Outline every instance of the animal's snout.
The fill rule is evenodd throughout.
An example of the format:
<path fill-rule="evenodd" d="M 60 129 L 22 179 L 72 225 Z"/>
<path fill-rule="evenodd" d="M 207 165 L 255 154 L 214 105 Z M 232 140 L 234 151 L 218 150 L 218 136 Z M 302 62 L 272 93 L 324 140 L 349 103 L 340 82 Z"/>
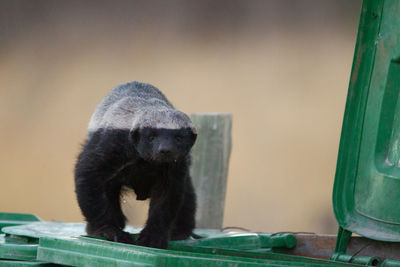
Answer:
<path fill-rule="evenodd" d="M 171 147 L 165 145 L 161 145 L 158 149 L 157 153 L 159 158 L 163 160 L 167 160 L 171 158 L 173 153 L 172 152 L 172 148 L 169 148 Z"/>
<path fill-rule="evenodd" d="M 164 155 L 170 155 L 171 154 L 171 150 L 167 149 L 163 149 L 165 148 L 159 150 L 159 154 Z"/>

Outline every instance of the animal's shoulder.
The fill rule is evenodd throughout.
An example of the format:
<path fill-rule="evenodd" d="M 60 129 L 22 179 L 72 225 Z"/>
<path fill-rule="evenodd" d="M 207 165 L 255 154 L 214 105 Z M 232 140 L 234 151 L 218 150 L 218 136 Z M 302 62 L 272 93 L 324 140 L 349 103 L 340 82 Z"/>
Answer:
<path fill-rule="evenodd" d="M 105 128 L 123 129 L 130 128 L 133 120 L 137 113 L 138 108 L 134 106 L 136 102 L 137 105 L 140 101 L 140 99 L 136 99 L 132 97 L 126 97 L 117 101 L 110 105 L 104 114 L 101 120 L 100 124 Z"/>

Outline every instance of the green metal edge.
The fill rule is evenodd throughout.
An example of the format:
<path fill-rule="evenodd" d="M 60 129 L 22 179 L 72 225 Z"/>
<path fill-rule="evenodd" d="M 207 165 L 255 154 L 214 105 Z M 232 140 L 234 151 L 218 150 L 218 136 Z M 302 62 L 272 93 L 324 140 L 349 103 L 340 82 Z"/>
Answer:
<path fill-rule="evenodd" d="M 355 179 L 357 171 L 365 109 L 374 63 L 376 48 L 376 38 L 378 37 L 382 14 L 384 1 L 364 0 L 361 13 L 356 46 L 351 75 L 342 129 L 333 193 L 333 207 L 336 218 L 340 226 L 349 231 L 371 238 L 378 240 L 395 242 L 400 241 L 400 237 L 395 230 L 395 238 L 388 237 L 388 232 L 393 232 L 391 226 L 382 227 L 380 222 L 369 219 L 357 213 L 354 208 L 354 195 Z"/>

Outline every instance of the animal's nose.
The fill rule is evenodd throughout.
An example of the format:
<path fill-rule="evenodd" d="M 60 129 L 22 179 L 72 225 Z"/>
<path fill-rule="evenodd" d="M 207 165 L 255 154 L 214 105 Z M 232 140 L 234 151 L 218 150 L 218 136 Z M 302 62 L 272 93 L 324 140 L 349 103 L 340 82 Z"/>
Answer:
<path fill-rule="evenodd" d="M 174 159 L 173 154 L 173 150 L 170 146 L 166 145 L 162 145 L 158 148 L 157 159 L 163 162 L 169 162 L 173 160 Z"/>
<path fill-rule="evenodd" d="M 162 148 L 164 149 L 160 149 L 159 152 L 160 154 L 164 155 L 168 155 L 172 152 L 168 149 Z"/>
<path fill-rule="evenodd" d="M 171 150 L 170 146 L 163 144 L 161 144 L 158 149 L 158 153 L 161 155 L 165 155 L 163 156 L 171 154 Z"/>

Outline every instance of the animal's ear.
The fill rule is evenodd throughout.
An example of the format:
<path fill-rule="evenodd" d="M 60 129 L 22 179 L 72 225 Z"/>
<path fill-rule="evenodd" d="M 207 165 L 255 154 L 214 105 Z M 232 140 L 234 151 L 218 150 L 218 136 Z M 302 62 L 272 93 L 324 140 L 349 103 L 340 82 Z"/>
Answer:
<path fill-rule="evenodd" d="M 192 146 L 194 144 L 197 138 L 197 131 L 195 127 L 191 127 L 192 142 Z"/>
<path fill-rule="evenodd" d="M 191 128 L 192 133 L 196 135 L 197 137 L 197 131 L 195 127 L 193 125 Z"/>

